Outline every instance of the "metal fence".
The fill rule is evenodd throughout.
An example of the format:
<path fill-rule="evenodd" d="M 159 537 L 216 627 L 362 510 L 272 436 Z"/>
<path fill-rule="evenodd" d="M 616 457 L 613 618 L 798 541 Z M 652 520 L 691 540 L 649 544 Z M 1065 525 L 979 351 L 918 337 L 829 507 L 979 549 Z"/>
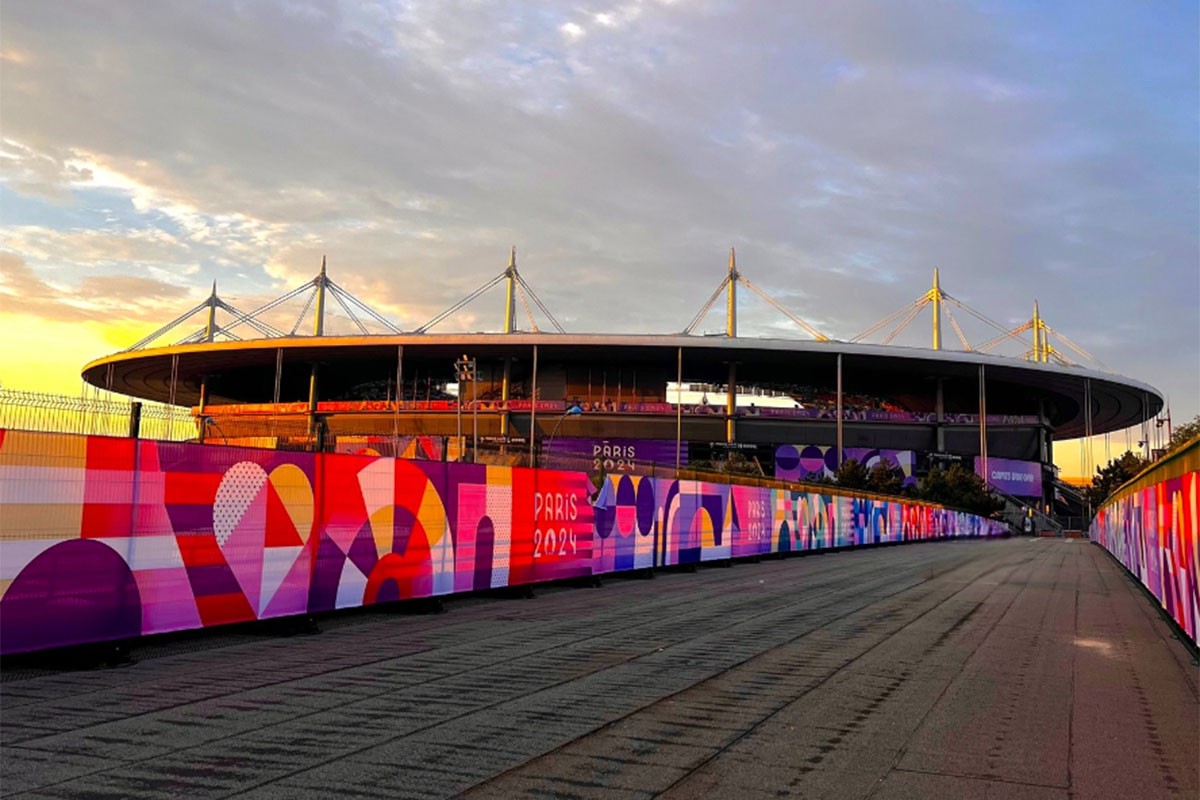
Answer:
<path fill-rule="evenodd" d="M 74 396 L 0 388 L 0 428 L 50 432 L 112 436 L 133 436 L 166 441 L 185 441 L 197 438 L 197 424 L 189 409 L 156 403 L 135 401 L 111 395 Z"/>

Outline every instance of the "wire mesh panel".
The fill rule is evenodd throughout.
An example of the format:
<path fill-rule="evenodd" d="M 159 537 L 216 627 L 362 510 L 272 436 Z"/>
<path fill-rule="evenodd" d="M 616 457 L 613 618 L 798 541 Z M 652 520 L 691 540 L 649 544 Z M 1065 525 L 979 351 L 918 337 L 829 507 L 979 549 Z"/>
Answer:
<path fill-rule="evenodd" d="M 0 428 L 7 429 L 110 436 L 128 436 L 134 433 L 144 438 L 173 441 L 184 441 L 197 438 L 197 424 L 188 409 L 156 403 L 131 401 L 125 398 L 93 396 L 75 396 L 7 389 L 0 389 Z"/>

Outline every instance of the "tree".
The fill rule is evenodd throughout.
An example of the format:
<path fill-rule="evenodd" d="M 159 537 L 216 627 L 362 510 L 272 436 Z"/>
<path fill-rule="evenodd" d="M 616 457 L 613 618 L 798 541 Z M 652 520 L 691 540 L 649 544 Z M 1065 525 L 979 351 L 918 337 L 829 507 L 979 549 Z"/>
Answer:
<path fill-rule="evenodd" d="M 901 469 L 889 459 L 881 458 L 870 470 L 867 477 L 867 488 L 871 491 L 883 494 L 901 494 L 904 483 L 904 475 Z"/>
<path fill-rule="evenodd" d="M 960 464 L 954 464 L 948 469 L 933 467 L 920 483 L 917 494 L 920 499 L 962 509 L 986 517 L 1003 509 L 1005 503 L 993 494 L 983 479 L 972 471 L 967 470 Z"/>
<path fill-rule="evenodd" d="M 1172 451 L 1183 446 L 1197 436 L 1200 436 L 1200 415 L 1196 415 L 1191 421 L 1174 428 L 1167 448 L 1168 452 Z"/>
<path fill-rule="evenodd" d="M 834 479 L 838 487 L 846 489 L 866 489 L 868 481 L 868 472 L 865 466 L 856 459 L 850 458 L 842 462 L 835 472 Z"/>
<path fill-rule="evenodd" d="M 1097 467 L 1091 486 L 1084 489 L 1084 495 L 1093 509 L 1097 509 L 1122 485 L 1139 473 L 1149 462 L 1129 450 L 1103 467 Z"/>

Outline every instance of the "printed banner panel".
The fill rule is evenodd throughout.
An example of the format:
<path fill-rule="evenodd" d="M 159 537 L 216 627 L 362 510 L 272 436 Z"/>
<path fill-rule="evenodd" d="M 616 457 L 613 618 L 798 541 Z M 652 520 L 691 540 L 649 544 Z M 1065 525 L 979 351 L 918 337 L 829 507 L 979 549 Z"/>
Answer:
<path fill-rule="evenodd" d="M 988 457 L 987 462 L 987 474 L 985 475 L 981 457 L 977 456 L 974 459 L 974 471 L 990 485 L 1003 492 L 1019 497 L 1042 497 L 1043 486 L 1042 481 L 1042 465 L 1038 462 Z"/>
<path fill-rule="evenodd" d="M 586 473 L 399 459 L 370 454 L 320 454 L 0 430 L 0 652 L 11 653 L 380 603 L 645 568 L 779 552 L 956 536 L 986 536 L 1004 533 L 1002 524 L 926 505 L 764 488 L 613 474 L 594 485 Z"/>
<path fill-rule="evenodd" d="M 601 439 L 560 437 L 551 440 L 543 445 L 542 456 L 548 459 L 557 456 L 576 456 L 580 465 L 589 459 L 594 472 L 626 472 L 638 465 L 653 464 L 673 465 L 676 460 L 676 442 L 672 440 L 638 439 Z M 686 441 L 678 452 L 682 464 L 686 465 L 688 461 L 688 451 Z"/>
<path fill-rule="evenodd" d="M 1110 552 L 1135 576 L 1139 579 L 1195 643 L 1200 622 L 1200 592 L 1196 573 L 1200 565 L 1200 472 L 1189 471 L 1125 495 L 1101 508 L 1092 521 L 1088 536 Z"/>
<path fill-rule="evenodd" d="M 801 481 L 835 477 L 838 466 L 838 449 L 834 446 L 800 445 L 779 445 L 775 452 L 775 476 L 776 480 Z M 909 450 L 899 450 L 850 447 L 844 449 L 845 459 L 855 459 L 870 469 L 885 460 L 900 469 L 904 476 L 903 486 L 916 486 L 916 452 Z"/>

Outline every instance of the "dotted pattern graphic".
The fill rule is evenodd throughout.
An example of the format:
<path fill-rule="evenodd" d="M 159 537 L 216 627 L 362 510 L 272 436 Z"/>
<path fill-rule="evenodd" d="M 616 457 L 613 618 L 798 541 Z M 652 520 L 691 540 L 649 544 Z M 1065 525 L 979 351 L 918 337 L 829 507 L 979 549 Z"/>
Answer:
<path fill-rule="evenodd" d="M 218 546 L 223 547 L 244 516 L 247 510 L 266 485 L 268 478 L 267 474 L 258 464 L 251 462 L 239 462 L 227 471 L 218 488 L 213 509 L 213 527 Z"/>

